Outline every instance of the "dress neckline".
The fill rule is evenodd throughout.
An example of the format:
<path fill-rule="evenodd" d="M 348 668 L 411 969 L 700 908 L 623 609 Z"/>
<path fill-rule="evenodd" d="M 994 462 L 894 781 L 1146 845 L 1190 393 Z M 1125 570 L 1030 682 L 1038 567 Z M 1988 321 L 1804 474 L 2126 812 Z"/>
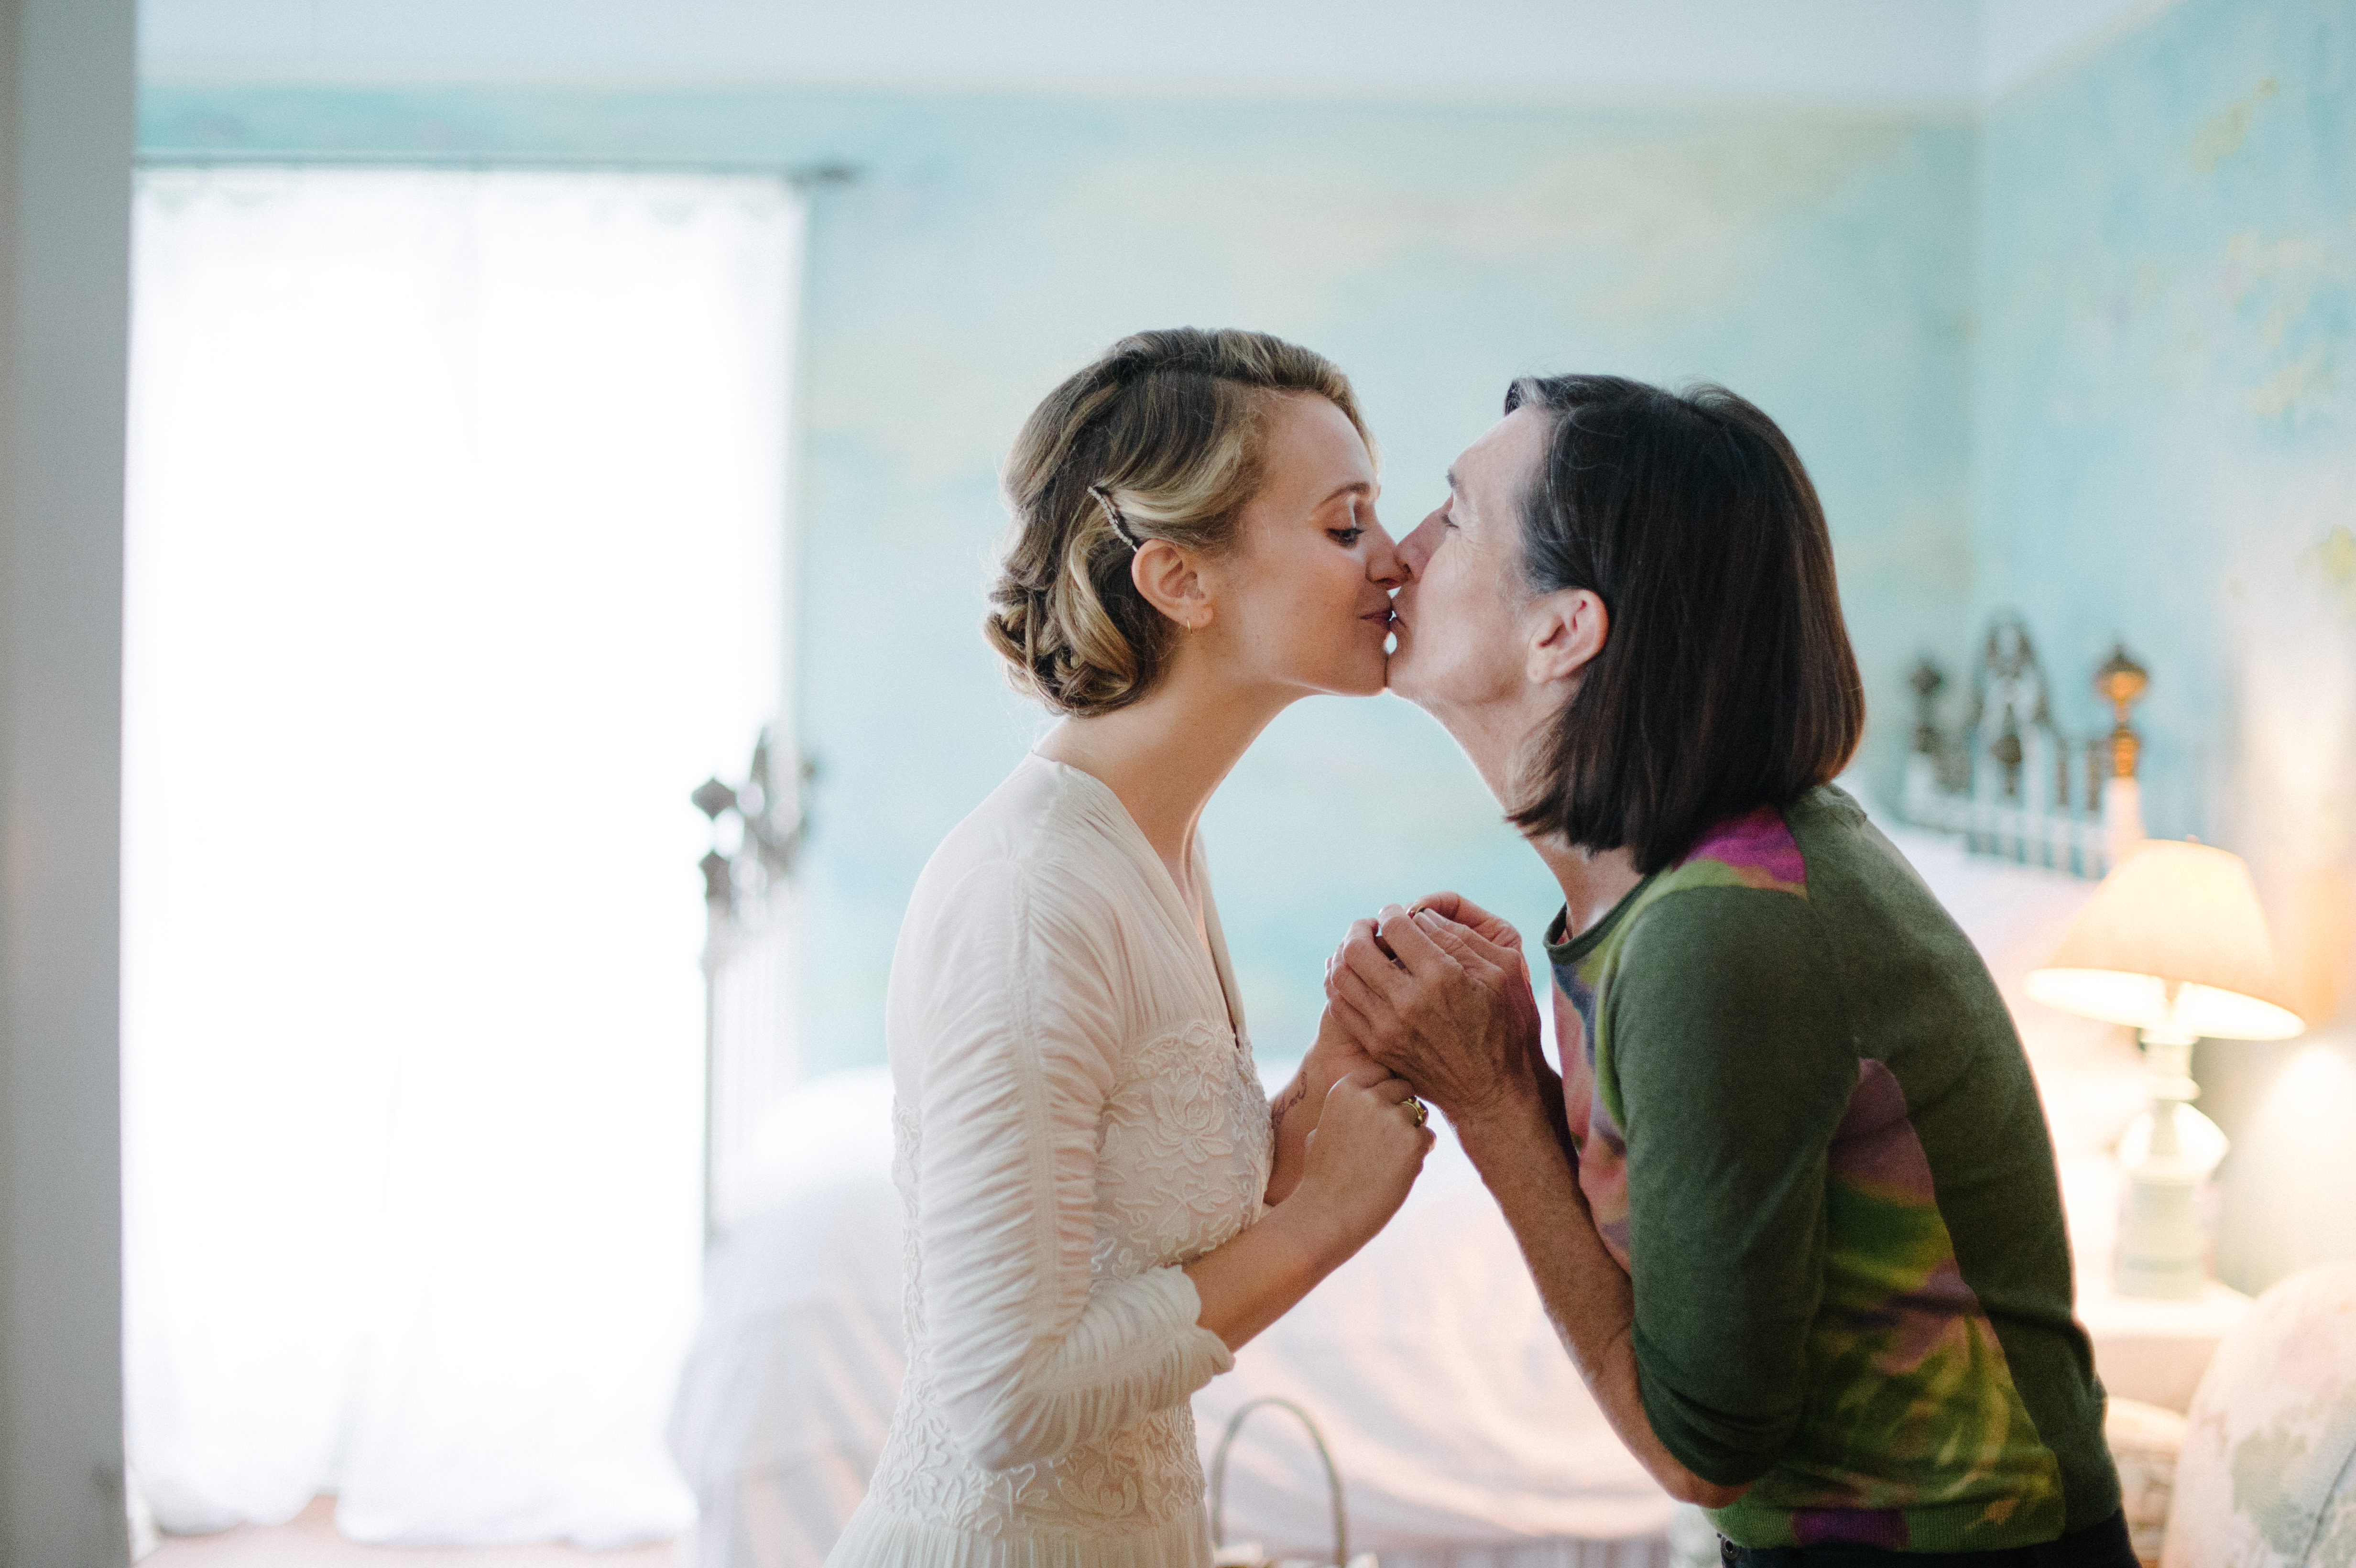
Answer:
<path fill-rule="evenodd" d="M 1026 761 L 1038 763 L 1088 796 L 1108 820 L 1132 858 L 1140 861 L 1165 916 L 1172 921 L 1193 955 L 1210 959 L 1211 977 L 1226 1009 L 1230 1029 L 1240 1049 L 1247 1039 L 1244 1019 L 1199 832 L 1190 849 L 1189 860 L 1203 903 L 1203 929 L 1198 941 L 1194 919 L 1169 869 L 1119 796 L 1108 784 L 1086 770 L 1033 751 L 1026 754 Z"/>

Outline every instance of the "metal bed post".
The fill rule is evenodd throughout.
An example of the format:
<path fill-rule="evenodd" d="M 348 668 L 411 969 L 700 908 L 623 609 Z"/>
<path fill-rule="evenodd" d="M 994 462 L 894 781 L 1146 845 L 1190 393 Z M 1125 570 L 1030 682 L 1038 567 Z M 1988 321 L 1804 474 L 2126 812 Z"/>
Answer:
<path fill-rule="evenodd" d="M 805 765 L 787 769 L 788 785 L 778 788 L 768 731 L 757 738 L 745 779 L 736 786 L 711 777 L 691 793 L 691 801 L 711 822 L 713 843 L 699 862 L 704 887 L 706 933 L 701 965 L 704 985 L 704 1112 L 701 1189 L 706 1248 L 723 1229 L 736 1165 L 742 1160 L 752 1130 L 785 1083 L 784 1060 L 793 1024 L 785 944 L 790 939 L 789 878 L 805 832 L 800 785 L 811 771 Z"/>

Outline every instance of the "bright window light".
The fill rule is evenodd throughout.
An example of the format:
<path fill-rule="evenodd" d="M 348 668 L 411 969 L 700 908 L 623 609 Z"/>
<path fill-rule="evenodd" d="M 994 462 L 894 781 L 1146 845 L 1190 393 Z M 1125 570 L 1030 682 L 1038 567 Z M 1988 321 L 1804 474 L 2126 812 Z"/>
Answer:
<path fill-rule="evenodd" d="M 138 189 L 127 585 L 123 987 L 128 1420 L 134 1467 L 167 1529 L 284 1519 L 325 1489 L 354 1538 L 413 1543 L 567 1537 L 596 1545 L 676 1532 L 691 1507 L 660 1445 L 672 1377 L 692 1325 L 698 1277 L 702 822 L 685 796 L 709 773 L 734 775 L 781 703 L 787 362 L 802 215 L 784 183 L 751 178 L 422 171 L 151 170 Z"/>

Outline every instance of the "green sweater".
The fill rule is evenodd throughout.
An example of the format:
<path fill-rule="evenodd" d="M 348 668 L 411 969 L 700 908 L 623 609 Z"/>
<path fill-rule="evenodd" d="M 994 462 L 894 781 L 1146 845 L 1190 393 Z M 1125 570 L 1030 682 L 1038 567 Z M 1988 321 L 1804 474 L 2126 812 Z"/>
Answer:
<path fill-rule="evenodd" d="M 1846 794 L 1827 786 L 1722 824 L 1573 942 L 1549 932 L 1569 1124 L 1580 1148 L 1579 1177 L 1603 1239 L 1633 1281 L 1633 1340 L 1646 1415 L 1665 1447 L 1698 1477 L 1750 1489 L 1711 1518 L 1727 1538 L 1748 1547 L 1853 1541 L 1922 1552 L 1982 1551 L 2042 1542 L 2105 1519 L 2121 1506 L 2088 1339 L 2073 1317 L 2072 1268 L 2050 1137 L 2029 1066 L 2003 1002 L 1976 951 L 1918 877 Z"/>

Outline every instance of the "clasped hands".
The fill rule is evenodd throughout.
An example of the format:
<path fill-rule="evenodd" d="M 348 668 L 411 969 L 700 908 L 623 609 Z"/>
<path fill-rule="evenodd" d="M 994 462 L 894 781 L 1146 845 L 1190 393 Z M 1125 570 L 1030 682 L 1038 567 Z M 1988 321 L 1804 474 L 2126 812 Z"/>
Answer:
<path fill-rule="evenodd" d="M 1519 933 L 1509 923 L 1452 891 L 1427 896 L 1411 908 L 1388 905 L 1375 919 L 1356 921 L 1326 967 L 1327 1007 L 1317 1049 L 1366 1059 L 1406 1080 L 1419 1095 L 1440 1108 L 1462 1134 L 1471 1125 L 1546 1104 L 1546 1081 L 1555 1079 L 1541 1049 L 1537 1003 Z"/>

